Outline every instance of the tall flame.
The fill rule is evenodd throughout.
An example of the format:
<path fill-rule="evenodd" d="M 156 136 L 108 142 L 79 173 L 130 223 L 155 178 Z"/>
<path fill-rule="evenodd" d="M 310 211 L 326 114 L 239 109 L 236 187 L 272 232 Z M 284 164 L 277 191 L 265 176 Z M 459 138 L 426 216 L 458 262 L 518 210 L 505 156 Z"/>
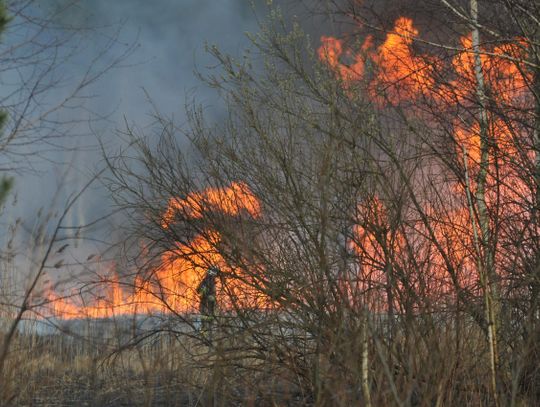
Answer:
<path fill-rule="evenodd" d="M 364 84 L 364 90 L 374 103 L 381 108 L 398 106 L 404 115 L 413 119 L 424 118 L 427 123 L 438 123 L 438 114 L 456 118 L 452 124 L 458 164 L 464 167 L 468 162 L 469 180 L 466 186 L 450 180 L 445 181 L 449 196 L 448 202 L 436 210 L 424 202 L 423 212 L 429 216 L 430 231 L 425 228 L 424 222 L 411 222 L 392 232 L 392 240 L 389 231 L 382 233 L 373 216 L 385 219 L 386 213 L 380 200 L 376 199 L 358 208 L 363 219 L 355 229 L 352 247 L 357 254 L 365 280 L 384 288 L 388 275 L 383 265 L 393 262 L 398 268 L 400 259 L 408 258 L 398 253 L 406 248 L 401 242 L 407 241 L 415 251 L 428 260 L 429 269 L 421 275 L 431 281 L 423 282 L 432 294 L 443 293 L 454 285 L 474 290 L 478 277 L 473 259 L 476 254 L 473 241 L 471 212 L 465 199 L 467 191 L 474 195 L 476 188 L 475 181 L 481 159 L 481 135 L 478 114 L 477 76 L 475 72 L 475 54 L 470 35 L 459 38 L 460 48 L 448 63 L 435 56 L 419 52 L 412 47 L 421 35 L 410 18 L 400 17 L 378 46 L 373 46 L 373 38 L 368 36 L 357 51 L 346 47 L 345 41 L 329 36 L 322 36 L 318 56 L 343 83 L 348 92 L 356 82 Z M 508 231 L 516 228 L 526 231 L 525 208 L 532 199 L 532 193 L 520 173 L 523 166 L 534 166 L 534 153 L 528 141 L 527 114 L 534 102 L 529 86 L 532 81 L 532 73 L 518 63 L 527 60 L 528 43 L 519 37 L 495 46 L 485 47 L 480 50 L 481 72 L 485 80 L 486 98 L 492 109 L 488 109 L 486 131 L 490 150 L 485 193 L 486 205 L 496 210 L 500 230 L 498 238 L 502 246 L 512 247 Z M 504 264 L 513 254 L 498 249 L 495 254 L 497 266 Z M 345 63 L 349 60 L 355 61 L 351 67 Z M 367 73 L 368 60 L 373 68 Z M 451 266 L 453 275 L 446 274 Z M 498 109 L 506 113 L 498 116 Z"/>
<path fill-rule="evenodd" d="M 333 72 L 348 92 L 355 83 L 364 83 L 369 96 L 377 106 L 406 106 L 405 114 L 424 117 L 421 111 L 426 105 L 440 112 L 464 112 L 452 124 L 457 158 L 464 163 L 468 161 L 470 174 L 477 172 L 480 159 L 480 124 L 475 116 L 476 88 L 475 62 L 471 39 L 468 35 L 460 38 L 460 48 L 448 63 L 435 56 L 415 51 L 413 45 L 420 35 L 411 18 L 400 17 L 377 47 L 372 36 L 367 37 L 357 50 L 350 48 L 344 40 L 329 36 L 322 36 L 318 56 Z M 358 273 L 364 283 L 361 290 L 382 293 L 376 300 L 380 303 L 390 275 L 385 267 L 390 263 L 398 269 L 406 269 L 406 251 L 413 251 L 429 261 L 414 266 L 426 271 L 405 282 L 397 282 L 395 286 L 410 289 L 401 285 L 408 283 L 415 290 L 428 290 L 433 297 L 444 296 L 454 286 L 476 290 L 477 283 L 471 213 L 463 197 L 476 189 L 473 175 L 467 187 L 449 180 L 446 186 L 450 197 L 446 207 L 434 208 L 425 203 L 424 213 L 429 217 L 429 231 L 425 222 L 413 221 L 391 231 L 388 209 L 379 197 L 358 204 L 358 224 L 353 229 L 350 247 L 360 259 Z M 199 300 L 197 289 L 210 265 L 216 266 L 223 270 L 216 283 L 220 307 L 265 307 L 269 302 L 254 286 L 248 275 L 230 265 L 221 255 L 218 248 L 223 237 L 216 230 L 205 230 L 186 243 L 178 243 L 162 254 L 159 263 L 147 276 L 137 275 L 130 284 L 120 282 L 113 271 L 98 284 L 100 294 L 90 298 L 79 296 L 60 296 L 51 288 L 47 295 L 53 314 L 63 318 L 106 318 L 119 315 L 196 312 Z M 530 191 L 519 176 L 519 160 L 534 160 L 531 150 L 523 153 L 524 133 L 520 114 L 530 107 L 531 95 L 528 86 L 532 76 L 513 61 L 526 58 L 527 45 L 521 38 L 484 50 L 481 55 L 482 71 L 486 81 L 490 102 L 497 106 L 510 107 L 506 119 L 488 114 L 488 131 L 492 152 L 487 182 L 486 199 L 488 206 L 499 205 L 499 217 L 515 223 L 522 222 L 523 202 L 530 201 Z M 208 188 L 170 199 L 160 221 L 162 228 L 169 231 L 181 219 L 198 220 L 215 213 L 235 217 L 245 214 L 253 218 L 261 217 L 261 204 L 249 187 L 241 182 L 234 182 L 226 187 Z M 499 250 L 496 254 L 498 264 L 504 264 L 507 253 Z M 440 80 L 441 72 L 448 72 L 447 80 Z M 505 241 L 504 227 L 498 239 Z M 452 267 L 454 275 L 448 275 L 448 267 Z M 435 248 L 433 237 L 439 243 Z"/>

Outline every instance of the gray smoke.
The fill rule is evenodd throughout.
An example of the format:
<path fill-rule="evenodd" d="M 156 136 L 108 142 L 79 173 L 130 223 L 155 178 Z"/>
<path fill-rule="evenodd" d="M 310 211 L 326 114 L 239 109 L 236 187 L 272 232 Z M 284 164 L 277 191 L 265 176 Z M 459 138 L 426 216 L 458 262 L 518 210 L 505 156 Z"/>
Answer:
<path fill-rule="evenodd" d="M 32 216 L 40 206 L 48 206 L 55 198 L 60 206 L 69 193 L 81 186 L 98 166 L 101 158 L 100 152 L 91 148 L 98 143 L 92 133 L 98 135 L 112 149 L 118 142 L 118 130 L 123 128 L 126 121 L 143 129 L 152 122 L 151 114 L 154 109 L 147 100 L 149 95 L 156 109 L 164 116 L 173 116 L 178 123 L 185 122 L 184 105 L 187 97 L 193 96 L 206 107 L 208 112 L 217 118 L 224 112 L 224 107 L 213 92 L 200 83 L 194 72 L 195 67 L 202 71 L 215 62 L 204 51 L 204 43 L 215 44 L 225 52 L 238 56 L 249 43 L 244 33 L 257 31 L 257 24 L 249 1 L 243 0 L 105 0 L 81 1 L 72 7 L 73 0 L 39 0 L 34 12 L 46 14 L 58 10 L 65 10 L 55 16 L 57 24 L 81 31 L 83 35 L 76 55 L 69 64 L 62 68 L 61 74 L 75 83 L 98 53 L 108 48 L 100 63 L 103 67 L 131 45 L 136 45 L 134 51 L 120 66 L 108 72 L 87 93 L 91 98 L 86 102 L 85 109 L 67 110 L 59 113 L 59 120 L 80 122 L 68 130 L 74 134 L 87 134 L 82 137 L 68 137 L 59 141 L 69 148 L 81 147 L 79 151 L 63 151 L 59 149 L 46 154 L 47 162 L 41 159 L 33 164 L 40 172 L 16 175 L 15 190 L 11 197 L 17 197 L 16 205 L 6 208 L 10 218 Z M 102 190 L 97 189 L 88 194 L 74 210 L 71 221 L 75 224 L 100 216 L 110 209 L 110 202 Z M 65 88 L 50 91 L 51 100 L 59 98 L 69 85 L 69 80 Z M 3 40 L 7 44 L 14 40 L 7 35 Z"/>

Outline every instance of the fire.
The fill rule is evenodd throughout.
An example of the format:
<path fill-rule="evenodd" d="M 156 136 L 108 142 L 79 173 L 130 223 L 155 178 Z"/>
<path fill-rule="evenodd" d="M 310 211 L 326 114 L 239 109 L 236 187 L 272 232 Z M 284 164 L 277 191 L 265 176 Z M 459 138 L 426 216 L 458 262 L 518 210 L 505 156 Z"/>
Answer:
<path fill-rule="evenodd" d="M 382 105 L 386 104 L 395 105 L 425 96 L 433 102 L 441 101 L 447 104 L 466 104 L 474 93 L 476 80 L 474 73 L 474 54 L 470 36 L 460 37 L 461 50 L 452 58 L 450 66 L 444 67 L 442 62 L 436 56 L 414 52 L 412 45 L 419 39 L 419 30 L 415 27 L 412 18 L 400 17 L 395 21 L 393 29 L 388 32 L 383 42 L 377 47 L 373 47 L 373 37 L 368 35 L 356 52 L 345 47 L 344 41 L 330 36 L 321 36 L 321 44 L 318 50 L 319 59 L 327 64 L 344 83 L 349 88 L 353 82 L 369 79 L 368 90 L 373 100 Z M 483 51 L 481 58 L 485 76 L 494 98 L 499 102 L 504 102 L 515 107 L 518 100 L 521 107 L 525 107 L 528 99 L 527 83 L 531 82 L 531 74 L 522 70 L 513 61 L 517 59 L 525 59 L 527 44 L 521 39 L 514 42 L 506 43 Z M 436 75 L 443 68 L 451 68 L 456 78 L 445 83 L 437 80 Z M 365 66 L 369 60 L 374 67 L 374 72 L 366 72 Z M 344 60 L 352 60 L 353 64 L 346 64 Z"/>
<path fill-rule="evenodd" d="M 414 264 L 422 272 L 409 277 L 406 288 L 400 280 L 393 285 L 399 289 L 428 290 L 432 297 L 445 297 L 456 286 L 473 291 L 478 288 L 478 275 L 474 259 L 477 255 L 472 228 L 475 219 L 465 197 L 476 193 L 476 178 L 481 160 L 482 137 L 477 112 L 477 77 L 474 71 L 474 55 L 471 38 L 465 35 L 459 39 L 460 47 L 449 61 L 415 50 L 413 46 L 421 34 L 410 18 L 400 17 L 377 46 L 373 37 L 367 37 L 356 50 L 343 40 L 329 36 L 322 36 L 318 56 L 341 82 L 350 95 L 355 83 L 363 83 L 367 94 L 378 107 L 405 107 L 404 114 L 413 117 L 426 117 L 425 113 L 433 110 L 456 118 L 452 125 L 457 165 L 464 167 L 468 164 L 469 184 L 448 181 L 441 187 L 448 196 L 447 202 L 436 208 L 425 202 L 420 203 L 429 223 L 409 214 L 405 223 L 391 230 L 388 209 L 379 197 L 360 202 L 349 248 L 356 254 L 358 278 L 363 292 L 377 292 L 376 304 L 384 300 L 389 277 L 388 265 L 393 266 L 396 276 L 409 265 L 403 263 L 413 252 L 428 260 L 423 264 Z M 131 283 L 121 282 L 112 270 L 98 285 L 102 294 L 89 299 L 75 296 L 60 296 L 51 289 L 47 295 L 53 314 L 63 318 L 107 318 L 120 315 L 182 313 L 197 312 L 199 298 L 197 289 L 210 266 L 217 266 L 222 272 L 216 282 L 218 302 L 221 309 L 233 309 L 237 307 L 266 307 L 270 302 L 257 289 L 250 276 L 224 259 L 219 249 L 224 237 L 214 230 L 206 229 L 186 242 L 178 243 L 162 254 L 157 265 L 145 275 L 138 274 Z M 482 74 L 485 80 L 487 102 L 495 106 L 511 106 L 505 118 L 497 117 L 493 110 L 487 116 L 487 137 L 490 150 L 490 159 L 486 184 L 486 204 L 491 208 L 497 208 L 499 218 L 508 221 L 498 238 L 503 248 L 506 230 L 524 222 L 523 203 L 531 200 L 531 193 L 518 174 L 520 160 L 526 162 L 535 159 L 531 151 L 523 152 L 525 128 L 521 115 L 531 104 L 532 96 L 528 87 L 532 75 L 518 66 L 513 60 L 523 58 L 528 45 L 518 40 L 483 49 L 481 54 Z M 226 187 L 211 187 L 169 200 L 159 222 L 164 231 L 172 230 L 181 220 L 201 220 L 214 214 L 234 218 L 240 216 L 261 217 L 261 202 L 244 182 L 234 182 Z M 499 249 L 495 254 L 497 264 L 503 264 L 511 254 Z M 440 81 L 441 72 L 448 74 L 446 80 Z"/>
<path fill-rule="evenodd" d="M 424 56 L 415 56 L 411 48 L 414 40 L 418 35 L 418 30 L 414 27 L 411 19 L 401 17 L 395 21 L 394 30 L 388 34 L 384 42 L 371 57 L 377 67 L 376 78 L 371 85 L 372 96 L 380 98 L 382 93 L 388 102 L 395 105 L 406 98 L 415 99 L 433 87 L 435 82 L 432 76 L 433 58 L 428 58 Z"/>
<path fill-rule="evenodd" d="M 354 62 L 350 65 L 343 64 L 340 60 L 344 55 L 343 46 L 343 41 L 332 37 L 327 37 L 323 36 L 321 39 L 322 46 L 318 49 L 318 54 L 320 59 L 325 61 L 330 67 L 336 71 L 337 75 L 347 83 L 358 80 L 364 75 L 364 60 L 363 56 L 358 54 L 354 56 Z M 347 50 L 346 56 L 351 56 L 351 52 Z M 369 44 L 367 41 L 363 49 L 366 49 Z"/>
<path fill-rule="evenodd" d="M 252 288 L 250 277 L 228 264 L 217 250 L 222 238 L 216 231 L 208 230 L 197 235 L 186 243 L 177 243 L 176 246 L 162 253 L 159 263 L 145 276 L 138 274 L 131 283 L 121 283 L 117 277 L 114 263 L 92 287 L 89 293 L 60 296 L 50 287 L 46 290 L 47 310 L 43 313 L 64 319 L 87 318 L 108 318 L 127 315 L 148 314 L 185 313 L 197 312 L 199 301 L 197 289 L 210 266 L 216 266 L 222 271 L 216 283 L 219 308 L 250 307 L 266 305 L 266 299 L 256 290 Z M 162 216 L 161 226 L 165 229 L 173 227 L 176 218 L 180 215 L 190 219 L 200 219 L 210 212 L 217 212 L 232 217 L 244 214 L 254 218 L 261 216 L 261 208 L 259 202 L 246 184 L 237 182 L 223 188 L 207 188 L 202 191 L 190 193 L 185 199 L 171 198 Z"/>
<path fill-rule="evenodd" d="M 404 225 L 392 227 L 385 201 L 376 196 L 358 205 L 356 217 L 358 223 L 353 227 L 352 236 L 349 246 L 356 256 L 358 262 L 357 283 L 372 311 L 386 312 L 391 304 L 395 310 L 403 306 L 398 300 L 398 293 L 413 292 L 417 293 L 426 292 L 431 300 L 442 300 L 453 295 L 455 286 L 472 290 L 476 289 L 474 254 L 472 241 L 467 231 L 470 224 L 470 217 L 466 207 L 455 205 L 451 208 L 437 209 L 428 206 L 425 210 L 437 240 L 453 262 L 454 276 L 445 273 L 445 261 L 439 251 L 434 246 L 425 225 L 419 220 L 409 219 Z M 403 278 L 403 270 L 407 270 L 407 262 L 411 254 L 417 259 L 429 259 L 423 264 L 414 265 L 422 268 L 422 272 Z"/>
<path fill-rule="evenodd" d="M 201 192 L 190 193 L 185 199 L 171 198 L 167 208 L 163 216 L 162 227 L 167 228 L 169 223 L 173 222 L 176 215 L 180 214 L 192 219 L 198 219 L 203 218 L 206 212 L 213 210 L 218 211 L 226 215 L 235 216 L 239 215 L 243 210 L 253 217 L 258 217 L 261 211 L 259 202 L 245 183 L 233 182 L 230 187 L 224 188 L 208 188 Z"/>
<path fill-rule="evenodd" d="M 388 33 L 384 42 L 377 48 L 373 50 L 373 38 L 369 35 L 362 44 L 358 53 L 343 49 L 344 45 L 342 41 L 333 37 L 322 37 L 318 52 L 319 58 L 323 61 L 349 86 L 351 82 L 362 80 L 365 75 L 365 61 L 370 59 L 375 67 L 374 78 L 368 86 L 372 98 L 381 104 L 388 103 L 395 104 L 407 99 L 415 99 L 427 90 L 432 88 L 435 82 L 432 76 L 433 67 L 436 61 L 434 57 L 416 56 L 411 49 L 414 40 L 418 35 L 418 31 L 413 25 L 413 20 L 401 16 L 395 23 L 394 29 Z M 344 56 L 355 61 L 350 66 L 343 63 Z"/>
<path fill-rule="evenodd" d="M 402 250 L 413 250 L 429 260 L 429 267 L 420 274 L 427 280 L 422 283 L 433 295 L 444 294 L 453 284 L 473 290 L 478 286 L 477 266 L 473 260 L 476 256 L 472 225 L 478 220 L 471 216 L 466 190 L 474 197 L 477 189 L 476 180 L 481 160 L 482 136 L 489 151 L 485 197 L 488 208 L 496 212 L 501 231 L 498 237 L 501 248 L 512 247 L 511 237 L 506 235 L 507 231 L 527 228 L 525 209 L 533 200 L 531 190 L 520 174 L 522 166 L 534 168 L 535 155 L 530 145 L 530 118 L 527 114 L 534 102 L 530 87 L 533 80 L 532 73 L 515 61 L 527 61 L 528 42 L 519 38 L 491 46 L 483 46 L 480 53 L 481 71 L 484 80 L 487 123 L 480 124 L 478 110 L 478 85 L 475 70 L 475 56 L 470 35 L 463 35 L 459 40 L 459 49 L 449 61 L 422 52 L 413 46 L 421 37 L 411 18 L 400 17 L 376 47 L 371 36 L 366 38 L 359 49 L 347 48 L 345 42 L 330 36 L 322 36 L 318 56 L 343 83 L 348 93 L 355 83 L 365 85 L 362 89 L 379 108 L 398 106 L 405 117 L 412 120 L 425 119 L 425 123 L 438 123 L 438 115 L 443 114 L 453 118 L 453 140 L 457 165 L 469 172 L 468 186 L 450 179 L 443 182 L 449 198 L 436 210 L 424 202 L 422 211 L 429 217 L 430 230 L 419 220 L 407 219 L 399 230 L 381 232 L 382 224 L 389 224 L 384 206 L 378 198 L 359 205 L 359 225 L 354 228 L 352 248 L 358 258 L 359 272 L 364 280 L 383 289 L 388 278 L 388 262 L 399 268 L 399 260 L 408 256 L 399 254 Z M 502 249 L 495 252 L 495 263 L 500 266 L 515 255 Z M 354 60 L 353 66 L 346 65 L 345 60 Z M 504 116 L 498 117 L 497 111 L 505 112 Z M 481 125 L 485 125 L 485 133 L 481 134 Z"/>

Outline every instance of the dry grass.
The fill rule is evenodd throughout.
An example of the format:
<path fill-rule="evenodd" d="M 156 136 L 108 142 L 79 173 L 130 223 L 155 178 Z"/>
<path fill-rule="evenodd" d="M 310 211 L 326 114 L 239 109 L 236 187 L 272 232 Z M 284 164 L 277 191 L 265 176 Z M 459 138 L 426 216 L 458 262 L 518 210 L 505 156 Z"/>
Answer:
<path fill-rule="evenodd" d="M 19 334 L 14 340 L 6 366 L 1 395 L 1 405 L 37 406 L 169 406 L 224 405 L 273 405 L 276 398 L 280 399 L 280 405 L 296 405 L 299 398 L 289 383 L 278 377 L 271 377 L 276 370 L 272 368 L 268 372 L 261 362 L 248 357 L 248 351 L 230 351 L 238 348 L 238 342 L 229 338 L 222 343 L 222 350 L 208 346 L 195 339 L 168 333 L 157 335 L 133 346 L 121 344 L 118 336 L 99 341 L 97 335 L 78 337 L 59 332 L 51 335 Z"/>
<path fill-rule="evenodd" d="M 288 336 L 267 337 L 263 348 L 249 330 L 231 332 L 224 328 L 216 328 L 211 347 L 200 338 L 165 332 L 119 350 L 120 336 L 84 338 L 60 333 L 52 335 L 20 334 L 16 337 L 7 365 L 2 390 L 2 405 L 39 406 L 212 406 L 246 405 L 251 406 L 299 406 L 304 405 L 333 406 L 363 405 L 364 400 L 361 387 L 361 351 L 357 333 L 335 332 L 336 336 L 331 338 L 332 345 L 316 349 L 317 338 L 312 338 L 303 349 Z M 470 321 L 461 321 L 459 328 L 455 322 L 439 321 L 435 326 L 420 319 L 405 326 L 397 325 L 391 339 L 386 326 L 380 321 L 374 325 L 370 335 L 369 387 L 373 406 L 452 406 L 457 405 L 492 406 L 484 333 Z M 519 389 L 512 405 L 519 406 L 535 406 L 535 395 Z M 511 389 L 500 390 L 511 394 Z"/>

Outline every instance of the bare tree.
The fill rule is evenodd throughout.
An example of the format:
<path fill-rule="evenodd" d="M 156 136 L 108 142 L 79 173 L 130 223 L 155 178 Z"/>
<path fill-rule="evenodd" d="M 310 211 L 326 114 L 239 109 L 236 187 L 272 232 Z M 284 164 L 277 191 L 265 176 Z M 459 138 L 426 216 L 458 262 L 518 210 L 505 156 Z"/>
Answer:
<path fill-rule="evenodd" d="M 71 23 L 62 17 L 80 6 L 77 1 L 60 2 L 58 7 L 44 5 L 32 0 L 5 1 L 6 14 L 9 21 L 3 34 L 0 51 L 2 62 L 0 70 L 3 91 L 0 96 L 0 106 L 7 118 L 2 134 L 0 147 L 2 159 L 2 171 L 6 173 L 27 172 L 33 169 L 36 157 L 47 157 L 50 152 L 76 148 L 73 139 L 89 136 L 90 130 L 82 126 L 102 118 L 88 110 L 88 100 L 94 97 L 92 86 L 109 71 L 119 67 L 134 50 L 134 44 L 119 46 L 118 37 L 121 27 L 98 27 L 111 33 L 108 42 L 91 54 L 85 50 L 84 37 L 95 28 L 89 24 Z M 68 67 L 77 61 L 85 51 L 88 55 L 88 65 L 79 73 L 70 72 Z"/>

